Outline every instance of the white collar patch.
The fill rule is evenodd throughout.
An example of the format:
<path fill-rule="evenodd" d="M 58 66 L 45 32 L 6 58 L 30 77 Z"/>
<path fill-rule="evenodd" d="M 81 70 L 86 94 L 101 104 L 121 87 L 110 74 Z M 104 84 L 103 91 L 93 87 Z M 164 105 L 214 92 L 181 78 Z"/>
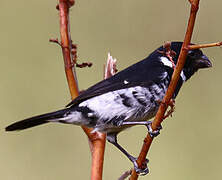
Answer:
<path fill-rule="evenodd" d="M 186 77 L 183 71 L 183 69 L 180 74 L 181 77 L 183 81 L 186 81 Z"/>
<path fill-rule="evenodd" d="M 166 66 L 173 68 L 173 65 L 171 61 L 166 57 L 162 56 L 163 57 L 160 57 L 161 62 Z"/>
<path fill-rule="evenodd" d="M 166 66 L 173 68 L 173 65 L 171 61 L 166 57 L 162 56 L 163 57 L 160 57 L 161 62 Z M 186 77 L 183 71 L 181 71 L 180 75 L 183 81 L 185 82 L 187 78 Z"/>

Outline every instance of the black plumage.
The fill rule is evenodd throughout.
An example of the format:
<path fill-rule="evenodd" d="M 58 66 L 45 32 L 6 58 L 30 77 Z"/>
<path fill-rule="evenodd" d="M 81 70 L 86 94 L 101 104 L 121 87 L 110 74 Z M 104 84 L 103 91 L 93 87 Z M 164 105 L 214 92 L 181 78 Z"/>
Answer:
<path fill-rule="evenodd" d="M 49 122 L 58 122 L 79 125 L 83 125 L 94 128 L 95 131 L 99 131 L 107 133 L 107 139 L 124 153 L 134 164 L 136 169 L 136 159 L 129 154 L 117 143 L 117 139 L 116 137 L 119 132 L 133 125 L 142 124 L 149 126 L 147 120 L 155 116 L 159 106 L 158 102 L 162 100 L 169 85 L 174 68 L 173 63 L 161 52 L 165 49 L 162 45 L 161 47 L 152 52 L 147 58 L 125 69 L 113 76 L 96 84 L 85 91 L 74 100 L 68 104 L 66 108 L 58 111 L 37 116 L 20 121 L 6 127 L 6 131 L 12 131 L 25 129 Z M 175 99 L 183 83 L 189 79 L 198 69 L 211 67 L 211 63 L 207 57 L 203 54 L 201 50 L 197 49 L 188 51 L 185 65 L 181 73 L 180 78 L 173 96 Z M 178 59 L 179 53 L 183 42 L 171 42 L 171 49 L 177 53 L 173 59 L 175 65 Z M 143 171 L 147 172 L 147 169 Z"/>

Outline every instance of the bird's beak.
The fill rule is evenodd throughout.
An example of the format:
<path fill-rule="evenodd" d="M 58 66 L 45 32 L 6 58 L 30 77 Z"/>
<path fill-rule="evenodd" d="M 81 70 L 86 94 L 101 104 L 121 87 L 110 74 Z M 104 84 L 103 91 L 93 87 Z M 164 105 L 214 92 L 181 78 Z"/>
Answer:
<path fill-rule="evenodd" d="M 212 67 L 212 63 L 210 61 L 207 56 L 203 55 L 202 55 L 200 59 L 195 60 L 195 64 L 194 65 L 195 69 L 206 68 Z"/>

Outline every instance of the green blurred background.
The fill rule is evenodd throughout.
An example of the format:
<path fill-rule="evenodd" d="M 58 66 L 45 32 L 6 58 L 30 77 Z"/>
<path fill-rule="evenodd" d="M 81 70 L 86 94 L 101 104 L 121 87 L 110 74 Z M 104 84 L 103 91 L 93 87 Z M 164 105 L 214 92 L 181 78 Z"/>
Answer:
<path fill-rule="evenodd" d="M 0 70 L 0 107 L 1 111 L 0 130 L 0 179 L 9 180 L 50 180 L 73 179 L 90 179 L 90 155 L 87 138 L 79 127 L 70 125 L 50 124 L 21 132 L 9 133 L 4 132 L 4 127 L 15 121 L 31 116 L 55 110 L 63 107 L 70 101 L 70 97 L 64 72 L 64 68 L 61 50 L 59 46 L 48 42 L 49 38 L 59 37 L 59 16 L 55 8 L 57 1 L 33 0 L 22 0 L 16 1 L 0 0 L 0 57 L 1 61 Z M 118 59 L 118 69 L 120 70 L 142 59 L 167 40 L 183 40 L 187 21 L 189 14 L 189 6 L 188 1 L 136 0 L 76 0 L 76 5 L 71 10 L 71 32 L 74 42 L 78 44 L 79 62 L 86 61 L 93 61 L 93 68 L 77 69 L 80 89 L 85 89 L 102 79 L 103 73 L 103 68 L 108 52 Z M 213 69 L 199 71 L 182 89 L 176 102 L 176 112 L 164 122 L 164 127 L 159 137 L 155 140 L 149 153 L 149 160 L 150 174 L 139 179 L 166 180 L 176 179 L 185 180 L 197 180 L 222 179 L 222 137 L 221 128 L 222 84 L 221 86 L 222 48 L 215 47 L 203 50 L 212 59 Z M 221 20 L 222 14 L 221 10 L 222 0 L 214 1 L 201 1 L 200 9 L 197 19 L 193 36 L 193 43 L 217 42 L 222 40 L 221 31 L 222 25 Z M 105 156 L 104 175 L 105 180 L 117 179 L 123 172 L 131 168 L 132 164 L 112 145 L 107 144 Z M 119 135 L 119 141 L 131 152 L 137 155 L 141 147 L 146 131 L 145 127 L 135 127 Z"/>

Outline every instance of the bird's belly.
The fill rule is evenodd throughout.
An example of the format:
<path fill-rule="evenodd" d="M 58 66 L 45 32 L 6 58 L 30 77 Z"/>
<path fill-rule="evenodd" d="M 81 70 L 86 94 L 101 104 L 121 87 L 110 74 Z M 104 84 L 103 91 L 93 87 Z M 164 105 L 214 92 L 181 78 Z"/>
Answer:
<path fill-rule="evenodd" d="M 95 131 L 105 132 L 106 133 L 119 132 L 128 128 L 132 127 L 134 125 L 122 125 L 123 122 L 136 122 L 147 121 L 154 117 L 158 109 L 158 105 L 153 105 L 149 110 L 145 110 L 146 112 L 145 114 L 144 111 L 143 113 L 144 109 L 138 109 L 140 108 L 135 109 L 134 114 L 130 113 L 129 117 L 124 119 L 124 117 L 128 115 L 127 113 L 123 115 L 123 114 L 119 116 L 116 115 L 115 118 L 114 118 L 107 120 L 102 119 L 98 119 L 95 128 L 94 126 Z M 136 111 L 138 112 L 135 112 Z"/>
<path fill-rule="evenodd" d="M 133 122 L 146 121 L 152 118 L 156 113 L 158 109 L 159 105 L 158 101 L 162 99 L 165 93 L 165 88 L 160 88 L 156 83 L 151 87 L 147 88 L 138 86 L 130 88 L 113 91 L 90 99 L 79 104 L 79 107 L 87 107 L 91 112 L 83 115 L 87 120 L 88 124 L 84 124 L 84 125 L 93 127 L 96 131 L 108 132 L 117 131 L 117 132 L 129 127 L 130 126 L 121 126 L 122 122 Z"/>

